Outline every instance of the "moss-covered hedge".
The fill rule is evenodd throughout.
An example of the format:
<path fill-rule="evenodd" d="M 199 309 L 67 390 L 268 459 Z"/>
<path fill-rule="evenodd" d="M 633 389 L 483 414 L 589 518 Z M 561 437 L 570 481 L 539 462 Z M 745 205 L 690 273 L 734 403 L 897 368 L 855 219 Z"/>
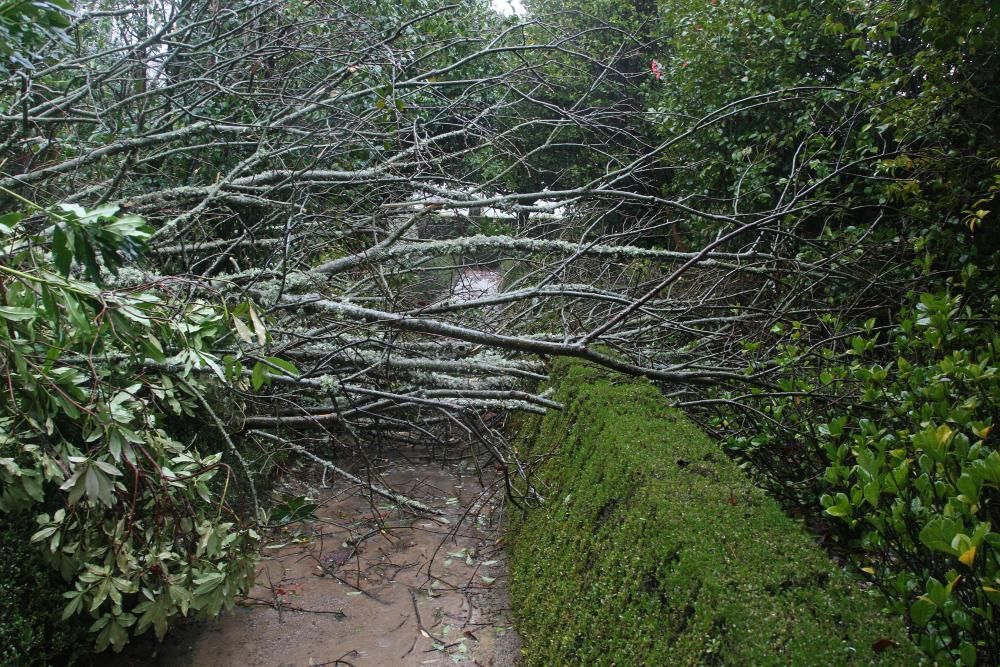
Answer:
<path fill-rule="evenodd" d="M 87 624 L 77 619 L 63 621 L 60 617 L 66 602 L 62 593 L 70 587 L 40 556 L 37 546 L 29 543 L 30 537 L 37 527 L 29 517 L 0 515 L 0 665 L 21 667 L 55 665 L 67 665 L 89 654 L 93 641 L 86 633 Z"/>
<path fill-rule="evenodd" d="M 920 660 L 900 621 L 884 614 L 879 597 L 863 591 L 816 546 L 811 536 L 750 482 L 711 440 L 681 414 L 666 407 L 657 389 L 645 382 L 612 376 L 578 362 L 555 363 L 557 398 L 566 404 L 565 412 L 552 412 L 533 425 L 525 443 L 535 453 L 556 452 L 542 467 L 547 502 L 514 528 L 512 539 L 512 603 L 528 665 L 579 665 L 792 664 L 796 665 L 911 664 Z"/>

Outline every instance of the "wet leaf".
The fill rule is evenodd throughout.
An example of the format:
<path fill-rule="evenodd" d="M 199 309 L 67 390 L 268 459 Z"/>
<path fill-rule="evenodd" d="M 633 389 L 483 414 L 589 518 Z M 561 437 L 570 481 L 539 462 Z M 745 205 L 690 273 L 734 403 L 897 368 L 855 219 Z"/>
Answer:
<path fill-rule="evenodd" d="M 877 654 L 898 646 L 899 643 L 889 638 L 882 638 L 872 643 L 872 648 Z"/>

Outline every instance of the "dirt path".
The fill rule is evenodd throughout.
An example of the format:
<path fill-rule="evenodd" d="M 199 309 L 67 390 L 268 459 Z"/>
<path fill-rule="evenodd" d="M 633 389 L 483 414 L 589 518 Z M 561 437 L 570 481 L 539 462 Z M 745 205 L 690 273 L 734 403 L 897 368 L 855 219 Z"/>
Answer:
<path fill-rule="evenodd" d="M 373 501 L 356 486 L 332 479 L 324 489 L 317 469 L 295 475 L 310 481 L 289 483 L 283 491 L 292 495 L 308 494 L 317 500 L 316 522 L 297 523 L 272 535 L 260 567 L 256 587 L 234 612 L 168 637 L 154 657 L 125 663 L 167 667 L 304 667 L 312 665 L 384 666 L 389 665 L 513 665 L 518 655 L 518 642 L 508 623 L 504 555 L 497 544 L 498 513 L 502 492 L 492 479 L 482 485 L 472 463 L 442 466 L 434 463 L 401 464 L 396 460 L 382 480 L 395 489 L 446 513 L 438 520 L 402 513 L 377 497 Z"/>

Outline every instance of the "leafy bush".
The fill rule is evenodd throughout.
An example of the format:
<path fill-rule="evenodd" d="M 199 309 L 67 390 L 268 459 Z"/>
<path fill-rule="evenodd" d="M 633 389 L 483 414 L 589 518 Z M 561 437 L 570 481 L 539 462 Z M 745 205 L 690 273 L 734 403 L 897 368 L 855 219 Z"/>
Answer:
<path fill-rule="evenodd" d="M 70 664 L 82 643 L 86 643 L 86 624 L 67 622 L 60 618 L 65 587 L 65 582 L 45 561 L 29 540 L 34 528 L 30 517 L 23 516 L 0 517 L 0 664 L 25 666 L 32 665 Z"/>
<path fill-rule="evenodd" d="M 1000 638 L 997 615 L 1000 609 L 1000 534 L 994 530 L 1000 523 L 1000 457 L 993 432 L 1000 409 L 1000 371 L 997 359 L 1000 341 L 995 325 L 1000 319 L 1000 294 L 989 294 L 982 310 L 975 310 L 969 297 L 976 271 L 970 264 L 962 274 L 964 289 L 922 294 L 891 332 L 890 349 L 895 362 L 866 364 L 864 351 L 875 346 L 877 335 L 858 343 L 858 361 L 843 369 L 844 381 L 857 383 L 858 403 L 820 427 L 820 442 L 830 461 L 825 477 L 832 490 L 821 498 L 826 513 L 843 520 L 861 536 L 865 571 L 896 600 L 899 611 L 908 610 L 924 649 L 941 662 L 996 664 L 1000 659 Z"/>
<path fill-rule="evenodd" d="M 820 337 L 799 323 L 776 323 L 780 392 L 758 394 L 751 406 L 758 418 L 751 433 L 749 427 L 726 438 L 727 446 L 794 510 L 810 516 L 818 503 L 829 524 L 813 523 L 824 533 L 827 544 L 851 559 L 893 602 L 894 611 L 906 614 L 922 648 L 939 663 L 994 664 L 1000 659 L 1000 638 L 997 615 L 1000 603 L 1000 565 L 997 503 L 1000 498 L 1000 455 L 994 430 L 1000 411 L 1000 378 L 997 361 L 1000 296 L 996 293 L 997 257 L 977 260 L 970 255 L 958 276 L 920 281 L 931 290 L 911 295 L 908 304 L 881 326 L 873 319 L 856 328 L 839 321 L 821 344 L 805 344 Z M 720 430 L 741 422 L 737 411 L 726 409 L 709 420 Z M 930 272 L 939 260 L 928 245 L 916 267 Z M 955 246 L 941 245 L 946 252 L 955 252 Z"/>
<path fill-rule="evenodd" d="M 14 212 L 0 217 L 0 372 L 4 386 L 0 408 L 0 511 L 13 515 L 32 512 L 39 523 L 31 540 L 71 585 L 60 617 L 90 616 L 98 651 L 110 645 L 120 650 L 130 635 L 152 627 L 161 638 L 171 617 L 193 613 L 214 615 L 253 583 L 256 534 L 231 505 L 234 495 L 231 471 L 220 451 L 200 451 L 198 439 L 182 444 L 165 429 L 168 416 L 193 416 L 196 409 L 211 412 L 204 394 L 231 376 L 244 383 L 239 364 L 215 358 L 210 345 L 230 331 L 227 314 L 202 301 L 175 302 L 169 289 L 110 289 L 99 282 L 136 254 L 151 231 L 139 217 L 120 215 L 114 206 L 90 210 L 68 205 L 26 215 Z"/>
<path fill-rule="evenodd" d="M 33 69 L 32 60 L 37 58 L 38 51 L 43 50 L 50 41 L 67 42 L 66 28 L 70 26 L 70 20 L 73 15 L 72 4 L 67 0 L 7 0 L 0 4 L 0 73 L 7 73 L 18 68 Z"/>

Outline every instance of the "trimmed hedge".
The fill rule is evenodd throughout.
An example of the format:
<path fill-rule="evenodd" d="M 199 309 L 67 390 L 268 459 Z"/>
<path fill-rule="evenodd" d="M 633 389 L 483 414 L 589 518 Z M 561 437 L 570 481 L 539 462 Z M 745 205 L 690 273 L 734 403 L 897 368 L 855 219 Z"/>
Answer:
<path fill-rule="evenodd" d="M 644 381 L 621 378 L 573 361 L 557 361 L 552 369 L 558 398 L 567 410 L 551 413 L 529 425 L 523 445 L 535 455 L 555 451 L 539 472 L 547 502 L 512 529 L 512 597 L 516 623 L 524 639 L 524 654 L 529 665 L 581 665 L 792 664 L 797 665 L 914 664 L 922 657 L 909 641 L 901 621 L 884 613 L 882 600 L 846 575 L 813 543 L 813 538 L 743 474 L 701 430 L 666 405 L 656 388 Z"/>
<path fill-rule="evenodd" d="M 29 517 L 0 515 L 0 665 L 15 665 L 20 667 L 71 664 L 90 653 L 93 641 L 86 633 L 87 624 L 75 619 L 63 621 L 60 616 L 66 603 L 62 593 L 70 587 L 42 558 L 36 545 L 29 544 L 30 537 L 37 527 Z"/>

